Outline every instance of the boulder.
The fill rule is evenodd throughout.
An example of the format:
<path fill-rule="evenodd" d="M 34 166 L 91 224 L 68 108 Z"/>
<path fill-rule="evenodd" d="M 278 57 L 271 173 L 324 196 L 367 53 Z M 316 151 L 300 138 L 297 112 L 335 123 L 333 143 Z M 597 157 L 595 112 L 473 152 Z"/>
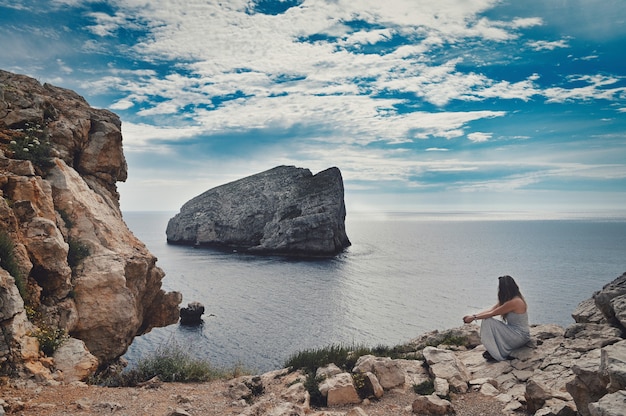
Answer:
<path fill-rule="evenodd" d="M 366 372 L 364 375 L 364 380 L 365 384 L 364 389 L 369 392 L 371 392 L 372 396 L 379 399 L 384 395 L 384 389 L 381 385 L 378 379 L 374 374 L 370 372 Z"/>
<path fill-rule="evenodd" d="M 598 400 L 605 395 L 608 391 L 606 387 L 608 383 L 608 379 L 602 375 L 599 368 L 600 364 L 600 350 L 594 350 L 576 362 L 572 367 L 572 371 L 575 377 L 566 384 L 566 388 L 576 405 L 578 410 L 582 416 L 589 416 L 589 412 L 588 408 L 589 404 Z"/>
<path fill-rule="evenodd" d="M 168 243 L 227 248 L 253 253 L 304 256 L 332 256 L 342 251 L 351 244 L 345 232 L 345 208 L 343 182 L 339 168 L 333 167 L 313 175 L 309 170 L 292 166 L 280 166 L 209 190 L 185 203 L 178 214 L 171 218 L 167 225 L 166 234 Z"/>
<path fill-rule="evenodd" d="M 423 351 L 424 357 L 429 366 L 430 373 L 435 377 L 446 379 L 450 385 L 456 392 L 465 393 L 468 389 L 468 383 L 471 377 L 469 372 L 464 364 L 452 351 L 440 349 L 433 347 L 426 347 Z"/>
<path fill-rule="evenodd" d="M 625 340 L 603 348 L 602 347 L 599 371 L 601 375 L 609 381 L 608 388 L 608 392 L 614 392 L 620 390 L 626 390 L 626 340 Z"/>
<path fill-rule="evenodd" d="M 613 301 L 616 298 L 626 295 L 626 273 L 625 273 L 603 287 L 600 291 L 594 293 L 593 298 L 597 307 L 603 314 L 609 323 L 620 328 L 622 330 L 626 330 L 626 320 L 622 321 L 620 319 L 626 318 L 623 310 L 616 310 Z M 622 301 L 618 302 L 618 307 L 622 307 L 624 306 Z"/>
<path fill-rule="evenodd" d="M 323 396 L 327 398 L 327 404 L 329 407 L 360 403 L 361 401 L 354 385 L 352 374 L 344 372 L 333 376 L 323 381 L 319 386 L 319 390 Z"/>
<path fill-rule="evenodd" d="M 319 367 L 316 371 L 316 378 L 322 379 L 326 379 L 341 373 L 344 372 L 338 366 L 333 363 L 331 363 L 323 367 Z"/>
<path fill-rule="evenodd" d="M 592 416 L 623 416 L 626 408 L 626 391 L 622 390 L 607 395 L 601 398 L 598 402 L 592 403 L 589 406 L 589 414 Z"/>
<path fill-rule="evenodd" d="M 375 375 L 383 389 L 388 390 L 403 385 L 405 382 L 406 377 L 404 372 L 397 362 L 388 357 L 377 357 L 370 355 L 360 356 L 357 361 L 353 370 L 356 373 L 365 373 L 370 372 Z"/>
<path fill-rule="evenodd" d="M 63 373 L 63 382 L 70 383 L 76 381 L 84 381 L 96 372 L 99 364 L 98 359 L 89 352 L 83 341 L 73 338 L 69 338 L 62 343 L 56 350 L 53 355 L 55 368 Z"/>
<path fill-rule="evenodd" d="M 593 298 L 589 298 L 581 302 L 576 308 L 572 314 L 572 318 L 574 319 L 576 323 L 608 323 L 605 317 L 602 313 L 597 307 Z"/>
<path fill-rule="evenodd" d="M 454 413 L 451 403 L 447 400 L 441 398 L 433 394 L 434 395 L 422 396 L 418 396 L 412 405 L 412 410 L 414 414 L 423 415 L 446 415 Z"/>
<path fill-rule="evenodd" d="M 190 302 L 187 307 L 182 307 L 180 310 L 180 325 L 198 325 L 202 323 L 202 314 L 204 314 L 205 308 L 201 303 L 197 302 Z"/>

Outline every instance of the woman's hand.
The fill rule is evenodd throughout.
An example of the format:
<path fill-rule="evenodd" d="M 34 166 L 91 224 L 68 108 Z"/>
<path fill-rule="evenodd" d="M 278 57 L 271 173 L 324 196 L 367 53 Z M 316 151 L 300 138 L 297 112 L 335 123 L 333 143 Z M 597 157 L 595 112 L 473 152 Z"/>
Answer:
<path fill-rule="evenodd" d="M 474 321 L 474 317 L 470 315 L 468 315 L 463 317 L 463 322 L 466 323 L 470 323 Z"/>

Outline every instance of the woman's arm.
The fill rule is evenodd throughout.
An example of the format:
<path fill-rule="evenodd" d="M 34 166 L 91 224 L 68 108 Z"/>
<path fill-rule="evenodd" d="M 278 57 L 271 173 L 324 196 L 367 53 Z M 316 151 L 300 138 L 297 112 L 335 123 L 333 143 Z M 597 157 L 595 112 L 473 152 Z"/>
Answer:
<path fill-rule="evenodd" d="M 486 319 L 494 316 L 506 314 L 510 312 L 514 312 L 523 313 L 526 308 L 526 304 L 521 298 L 517 297 L 508 301 L 501 305 L 499 303 L 495 305 L 491 308 L 473 315 L 464 316 L 463 321 L 466 323 L 470 323 L 475 320 L 482 319 Z"/>

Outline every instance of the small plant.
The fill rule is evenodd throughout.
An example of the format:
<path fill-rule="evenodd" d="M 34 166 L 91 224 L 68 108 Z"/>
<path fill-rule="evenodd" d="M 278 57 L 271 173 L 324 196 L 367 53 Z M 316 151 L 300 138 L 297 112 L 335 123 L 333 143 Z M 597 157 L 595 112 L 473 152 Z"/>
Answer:
<path fill-rule="evenodd" d="M 314 373 L 308 373 L 304 384 L 305 389 L 309 392 L 310 398 L 310 402 L 311 406 L 316 407 L 325 407 L 327 404 L 327 399 L 322 394 L 319 389 L 319 384 L 325 379 L 322 377 L 316 377 Z"/>
<path fill-rule="evenodd" d="M 341 345 L 333 345 L 323 348 L 301 351 L 291 356 L 286 362 L 286 366 L 295 369 L 302 369 L 306 372 L 310 372 L 314 373 L 318 367 L 323 367 L 332 363 L 341 368 L 351 370 L 360 356 L 372 353 L 372 350 L 363 346 L 355 346 L 349 347 Z"/>
<path fill-rule="evenodd" d="M 20 272 L 14 253 L 15 247 L 13 242 L 9 235 L 3 231 L 0 234 L 0 266 L 8 272 L 15 279 L 15 283 L 22 298 L 25 299 L 26 293 L 26 283 Z"/>
<path fill-rule="evenodd" d="M 232 373 L 216 369 L 208 361 L 195 358 L 185 351 L 177 343 L 170 342 L 164 346 L 158 348 L 153 355 L 140 360 L 134 368 L 103 378 L 93 377 L 89 383 L 112 387 L 132 387 L 156 377 L 165 382 L 205 382 L 228 377 L 230 375 L 239 375 L 243 373 L 238 366 Z"/>
<path fill-rule="evenodd" d="M 383 357 L 398 358 L 407 358 L 408 353 L 415 352 L 408 346 L 397 346 L 393 347 L 379 346 L 372 348 L 364 346 L 354 345 L 349 347 L 341 345 L 332 345 L 327 347 L 301 351 L 291 356 L 286 362 L 285 367 L 289 367 L 293 369 L 302 369 L 306 372 L 315 372 L 318 367 L 323 367 L 331 363 L 346 370 L 351 370 L 355 365 L 358 358 L 364 355 L 371 355 Z"/>
<path fill-rule="evenodd" d="M 68 338 L 67 332 L 63 329 L 55 328 L 46 325 L 42 325 L 32 334 L 39 342 L 39 349 L 47 356 L 52 356 L 54 353 Z"/>
<path fill-rule="evenodd" d="M 29 160 L 35 165 L 43 169 L 47 169 L 53 165 L 51 154 L 51 147 L 46 129 L 38 124 L 34 124 L 26 123 L 26 129 L 15 130 L 15 133 L 9 147 L 16 159 Z"/>
<path fill-rule="evenodd" d="M 374 395 L 373 389 L 371 384 L 366 378 L 365 374 L 359 373 L 352 373 L 353 383 L 358 393 L 360 398 L 363 399 L 370 397 Z"/>
<path fill-rule="evenodd" d="M 65 224 L 65 226 L 69 229 L 73 228 L 73 224 L 74 225 L 71 219 L 69 214 L 65 211 L 63 210 L 59 210 L 58 212 L 61 218 Z"/>
<path fill-rule="evenodd" d="M 430 379 L 418 384 L 414 384 L 413 387 L 414 392 L 420 395 L 430 395 L 434 393 L 435 391 L 434 384 L 434 380 Z"/>
<path fill-rule="evenodd" d="M 462 346 L 468 344 L 468 340 L 466 336 L 455 335 L 451 333 L 446 333 L 443 338 L 441 342 L 441 344 L 458 346 Z"/>
<path fill-rule="evenodd" d="M 67 258 L 68 264 L 72 269 L 76 267 L 82 260 L 90 255 L 90 251 L 88 247 L 83 243 L 77 240 L 70 238 L 68 243 L 69 245 L 68 256 Z"/>

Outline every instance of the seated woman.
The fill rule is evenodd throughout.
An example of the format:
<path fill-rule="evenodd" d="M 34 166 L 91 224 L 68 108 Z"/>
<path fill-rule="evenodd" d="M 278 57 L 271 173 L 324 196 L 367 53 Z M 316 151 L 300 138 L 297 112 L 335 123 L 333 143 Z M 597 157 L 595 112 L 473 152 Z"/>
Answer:
<path fill-rule="evenodd" d="M 530 340 L 530 334 L 527 311 L 527 304 L 512 276 L 499 276 L 498 297 L 498 303 L 491 308 L 472 315 L 463 316 L 464 323 L 470 323 L 476 320 L 483 320 L 480 331 L 481 341 L 487 350 L 483 355 L 489 360 L 503 361 L 507 359 L 511 351 L 524 345 Z M 503 320 L 494 319 L 499 314 Z"/>

